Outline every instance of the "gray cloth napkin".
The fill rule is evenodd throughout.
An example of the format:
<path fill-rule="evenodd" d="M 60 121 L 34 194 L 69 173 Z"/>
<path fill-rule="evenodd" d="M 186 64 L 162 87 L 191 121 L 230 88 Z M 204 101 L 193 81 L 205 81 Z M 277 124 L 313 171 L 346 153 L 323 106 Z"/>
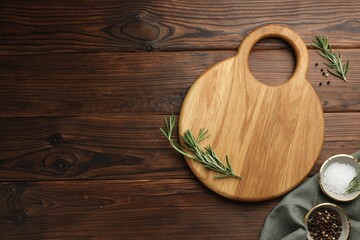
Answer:
<path fill-rule="evenodd" d="M 348 214 L 351 220 L 351 227 L 350 240 L 360 240 L 360 197 L 352 201 L 345 203 L 338 202 L 327 197 L 321 190 L 319 186 L 319 177 L 318 174 L 309 179 L 294 190 L 286 195 L 283 199 L 272 211 L 267 218 L 265 222 L 260 236 L 260 240 L 306 240 L 306 229 L 303 220 L 307 212 L 312 208 L 320 203 L 329 202 L 341 206 Z M 357 153 L 352 154 L 355 158 L 360 159 L 360 151 L 356 152 Z"/>

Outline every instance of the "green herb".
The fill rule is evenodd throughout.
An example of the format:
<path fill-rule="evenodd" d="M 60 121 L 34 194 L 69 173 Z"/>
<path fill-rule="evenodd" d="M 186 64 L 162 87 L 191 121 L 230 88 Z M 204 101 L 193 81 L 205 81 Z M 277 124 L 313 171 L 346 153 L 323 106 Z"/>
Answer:
<path fill-rule="evenodd" d="M 340 54 L 333 53 L 329 42 L 327 37 L 325 36 L 316 36 L 316 39 L 312 41 L 314 42 L 313 46 L 319 49 L 319 54 L 323 57 L 327 59 L 331 63 L 323 63 L 327 66 L 333 70 L 327 70 L 329 73 L 337 77 L 342 79 L 346 82 L 347 81 L 346 76 L 348 72 L 349 66 L 349 60 L 347 60 L 346 64 L 342 64 L 342 55 Z"/>
<path fill-rule="evenodd" d="M 349 184 L 346 191 L 348 193 L 357 192 L 355 191 L 360 191 L 360 171 L 352 180 Z"/>
<path fill-rule="evenodd" d="M 210 145 L 209 145 L 203 149 L 199 148 L 199 143 L 205 139 L 209 137 L 208 130 L 200 129 L 199 133 L 196 139 L 189 129 L 187 130 L 182 137 L 184 143 L 184 147 L 180 145 L 172 139 L 172 135 L 175 125 L 175 117 L 173 113 L 168 120 L 165 117 L 164 122 L 165 125 L 164 128 L 159 128 L 168 140 L 171 146 L 177 151 L 183 155 L 187 157 L 197 161 L 204 165 L 204 167 L 222 174 L 215 177 L 216 178 L 222 178 L 229 177 L 242 178 L 234 173 L 232 168 L 229 162 L 228 156 L 226 156 L 226 165 L 224 165 L 218 157 L 213 150 Z"/>

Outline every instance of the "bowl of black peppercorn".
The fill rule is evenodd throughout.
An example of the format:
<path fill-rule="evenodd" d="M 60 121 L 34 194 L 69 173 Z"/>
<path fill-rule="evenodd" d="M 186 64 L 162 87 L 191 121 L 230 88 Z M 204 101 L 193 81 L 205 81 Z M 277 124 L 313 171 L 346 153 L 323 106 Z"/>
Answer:
<path fill-rule="evenodd" d="M 350 220 L 346 212 L 340 207 L 334 204 L 330 203 L 323 203 L 316 206 L 309 211 L 306 215 L 304 220 L 307 231 L 307 239 L 310 240 L 348 240 L 350 233 Z"/>

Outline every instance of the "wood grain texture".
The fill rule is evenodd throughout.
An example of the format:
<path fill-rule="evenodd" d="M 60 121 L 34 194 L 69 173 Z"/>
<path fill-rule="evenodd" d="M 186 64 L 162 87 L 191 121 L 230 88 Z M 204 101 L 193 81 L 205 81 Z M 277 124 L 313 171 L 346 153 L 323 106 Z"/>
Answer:
<path fill-rule="evenodd" d="M 0 58 L 0 117 L 42 116 L 77 116 L 98 115 L 117 115 L 162 114 L 179 113 L 182 102 L 189 88 L 200 75 L 213 65 L 236 54 L 232 51 L 206 51 L 204 52 L 141 53 L 73 53 L 13 56 L 7 55 Z M 310 51 L 310 65 L 307 77 L 319 96 L 325 112 L 341 112 L 360 111 L 360 71 L 357 67 L 360 63 L 360 49 L 354 50 L 341 50 L 345 59 L 349 59 L 351 64 L 348 77 L 349 82 L 345 83 L 339 79 L 322 77 L 320 71 L 324 60 L 314 51 Z M 295 62 L 292 57 L 292 51 L 288 50 L 269 50 L 253 51 L 250 56 L 250 64 L 251 70 L 255 77 L 268 84 L 279 84 L 290 77 Z M 331 85 L 326 85 L 326 80 L 331 80 Z M 317 61 L 318 67 L 313 66 Z M 321 81 L 324 85 L 318 86 Z"/>
<path fill-rule="evenodd" d="M 323 111 L 318 97 L 306 78 L 309 62 L 309 58 L 306 46 L 301 37 L 290 29 L 279 25 L 266 25 L 256 29 L 247 36 L 242 43 L 236 55 L 217 64 L 208 70 L 197 79 L 190 89 L 182 105 L 179 122 L 179 134 L 183 135 L 188 129 L 197 134 L 204 126 L 212 135 L 203 141 L 202 146 L 210 145 L 215 149 L 218 156 L 224 161 L 226 155 L 230 157 L 229 161 L 234 172 L 241 176 L 241 180 L 234 178 L 216 179 L 217 173 L 204 168 L 202 164 L 187 157 L 187 162 L 194 173 L 204 184 L 214 191 L 230 199 L 253 202 L 271 199 L 283 194 L 298 185 L 308 174 L 319 156 L 323 144 L 324 134 L 324 120 Z M 255 43 L 270 36 L 274 36 L 285 40 L 294 48 L 297 64 L 293 74 L 289 80 L 277 86 L 272 87 L 262 84 L 251 74 L 248 63 L 250 52 Z"/>
<path fill-rule="evenodd" d="M 201 184 L 191 180 L 162 179 L 150 181 L 75 181 L 20 183 L 0 183 L 0 239 L 7 239 L 34 239 L 149 239 L 149 237 L 156 239 L 195 239 L 200 237 L 210 239 L 257 239 L 266 216 L 270 210 L 277 202 L 276 200 L 267 202 L 260 205 L 240 203 L 223 198 L 219 195 L 206 193 L 206 189 Z"/>
<path fill-rule="evenodd" d="M 126 179 L 130 180 L 149 179 L 177 179 L 182 178 L 191 179 L 195 178 L 188 167 L 183 157 L 175 152 L 170 146 L 159 130 L 165 116 L 147 116 L 95 117 L 36 118 L 0 118 L 0 144 L 1 148 L 0 161 L 0 181 L 66 180 L 89 179 Z M 321 155 L 310 175 L 312 175 L 318 171 L 322 163 L 329 157 L 338 153 L 346 153 L 351 154 L 359 149 L 360 135 L 359 113 L 327 113 L 325 117 L 325 140 Z"/>
<path fill-rule="evenodd" d="M 343 2 L 331 1 L 291 0 L 249 1 L 227 0 L 216 3 L 207 0 L 193 1 L 186 0 L 170 1 L 152 0 L 126 1 L 122 0 L 82 1 L 1 0 L 0 5 L 0 182 L 0 239 L 8 240 L 31 239 L 167 239 L 258 239 L 264 220 L 279 199 L 259 204 L 250 204 L 231 201 L 215 194 L 196 179 L 181 156 L 172 150 L 159 131 L 164 115 L 179 113 L 182 102 L 189 88 L 204 71 L 216 63 L 234 55 L 236 49 L 249 31 L 265 23 L 287 24 L 301 35 L 310 50 L 310 65 L 308 78 L 319 96 L 325 112 L 325 141 L 320 157 L 309 176 L 315 174 L 324 160 L 334 154 L 359 151 L 360 133 L 360 72 L 356 66 L 360 65 L 359 22 L 360 2 L 353 0 Z M 270 85 L 279 84 L 290 77 L 295 62 L 288 48 L 279 41 L 267 40 L 256 45 L 250 56 L 250 67 L 255 77 Z M 316 34 L 327 35 L 336 51 L 343 53 L 345 59 L 350 59 L 349 82 L 345 84 L 338 79 L 321 77 L 320 70 L 323 61 L 309 45 Z M 324 84 L 331 79 L 331 85 Z"/>
<path fill-rule="evenodd" d="M 218 3 L 204 0 L 195 3 L 191 0 L 173 1 L 169 2 L 160 0 L 130 2 L 125 0 L 119 1 L 114 0 L 98 1 L 91 0 L 74 3 L 70 0 L 63 0 L 55 3 L 36 0 L 24 2 L 20 0 L 2 0 L 0 7 L 0 52 L 13 54 L 24 53 L 99 51 L 150 51 L 159 50 L 174 51 L 191 49 L 195 50 L 228 49 L 234 50 L 238 47 L 239 43 L 249 31 L 265 23 L 286 24 L 290 26 L 303 37 L 308 45 L 316 34 L 325 34 L 330 38 L 335 47 L 350 47 L 359 48 L 359 42 L 360 34 L 358 30 L 360 22 L 359 12 L 360 6 L 358 0 L 347 0 L 345 4 L 335 0 L 317 1 L 308 0 L 304 1 L 291 0 L 251 1 L 225 0 Z"/>

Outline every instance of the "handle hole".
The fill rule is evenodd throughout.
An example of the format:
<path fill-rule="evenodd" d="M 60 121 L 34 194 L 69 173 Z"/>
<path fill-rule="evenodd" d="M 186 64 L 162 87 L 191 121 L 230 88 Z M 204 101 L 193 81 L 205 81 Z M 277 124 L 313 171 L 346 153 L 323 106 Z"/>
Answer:
<path fill-rule="evenodd" d="M 252 73 L 258 80 L 267 85 L 274 86 L 278 85 L 288 80 L 289 80 L 295 69 L 296 63 L 296 58 L 293 50 L 286 42 L 276 38 L 267 38 L 258 42 L 252 49 L 250 53 L 249 60 L 249 67 Z"/>

